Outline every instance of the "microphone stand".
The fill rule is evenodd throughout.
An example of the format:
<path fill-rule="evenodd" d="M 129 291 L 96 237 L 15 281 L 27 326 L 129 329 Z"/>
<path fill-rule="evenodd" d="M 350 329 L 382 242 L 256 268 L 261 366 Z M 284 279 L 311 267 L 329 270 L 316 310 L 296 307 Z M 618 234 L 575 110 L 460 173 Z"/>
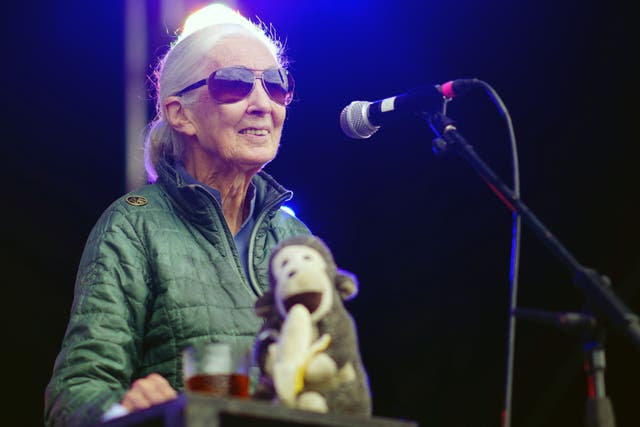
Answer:
<path fill-rule="evenodd" d="M 453 151 L 461 157 L 487 182 L 490 187 L 509 209 L 519 215 L 523 221 L 560 262 L 566 266 L 572 275 L 574 285 L 581 289 L 598 320 L 605 320 L 630 340 L 640 350 L 640 319 L 617 296 L 612 290 L 608 279 L 593 269 L 583 266 L 534 214 L 478 155 L 473 148 L 458 131 L 454 121 L 440 112 L 423 112 L 423 116 L 437 137 L 433 141 L 433 149 L 436 154 L 443 154 Z M 594 380 L 594 406 L 588 405 L 588 411 L 599 412 L 602 407 L 599 403 L 608 402 L 604 396 L 604 352 L 601 340 L 596 339 L 594 345 L 585 347 L 588 351 L 586 356 L 590 378 Z"/>
<path fill-rule="evenodd" d="M 589 313 L 589 309 L 585 309 L 583 313 L 556 313 L 543 310 L 529 309 L 524 309 L 516 309 L 513 314 L 522 319 L 550 325 L 556 327 L 564 332 L 581 336 L 584 359 L 584 368 L 587 379 L 587 398 L 585 406 L 584 423 L 585 427 L 615 427 L 615 418 L 612 404 L 605 391 L 605 380 L 606 360 L 604 347 L 605 331 Z"/>

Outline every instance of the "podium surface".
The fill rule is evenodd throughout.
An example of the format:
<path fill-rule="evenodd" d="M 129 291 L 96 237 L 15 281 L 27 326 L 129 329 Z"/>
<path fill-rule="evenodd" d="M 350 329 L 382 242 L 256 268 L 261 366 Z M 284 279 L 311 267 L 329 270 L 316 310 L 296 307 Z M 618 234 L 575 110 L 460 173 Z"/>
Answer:
<path fill-rule="evenodd" d="M 325 427 L 415 427 L 419 425 L 413 421 L 393 419 L 381 417 L 365 417 L 334 414 L 320 414 L 307 411 L 295 410 L 262 401 L 232 398 L 226 399 L 211 397 L 203 394 L 184 392 L 177 399 L 100 424 L 100 427 L 242 427 L 246 426 L 259 427 L 308 427 L 312 426 Z"/>

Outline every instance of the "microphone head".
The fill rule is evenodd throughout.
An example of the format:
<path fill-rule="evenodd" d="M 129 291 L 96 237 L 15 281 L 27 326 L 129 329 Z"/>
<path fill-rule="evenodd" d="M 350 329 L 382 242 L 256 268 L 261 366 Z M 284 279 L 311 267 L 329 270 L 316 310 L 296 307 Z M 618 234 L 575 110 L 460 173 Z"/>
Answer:
<path fill-rule="evenodd" d="M 368 119 L 368 113 L 371 102 L 365 101 L 354 101 L 342 109 L 340 116 L 340 125 L 343 131 L 348 137 L 356 139 L 364 139 L 368 138 L 376 132 L 381 126 L 374 126 Z"/>

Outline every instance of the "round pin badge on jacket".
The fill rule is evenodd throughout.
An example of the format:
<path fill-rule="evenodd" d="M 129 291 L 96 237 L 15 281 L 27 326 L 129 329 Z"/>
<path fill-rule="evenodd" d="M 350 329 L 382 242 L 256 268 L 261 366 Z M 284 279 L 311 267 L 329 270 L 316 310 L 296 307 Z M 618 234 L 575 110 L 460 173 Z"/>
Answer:
<path fill-rule="evenodd" d="M 129 205 L 134 206 L 144 206 L 144 205 L 148 204 L 148 201 L 145 197 L 141 196 L 132 195 L 126 197 L 125 200 Z"/>

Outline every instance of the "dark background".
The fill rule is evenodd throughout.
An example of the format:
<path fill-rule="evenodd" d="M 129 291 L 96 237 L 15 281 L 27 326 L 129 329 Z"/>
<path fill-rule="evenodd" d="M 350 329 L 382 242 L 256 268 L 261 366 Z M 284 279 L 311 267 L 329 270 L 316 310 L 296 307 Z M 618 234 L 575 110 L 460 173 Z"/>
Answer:
<path fill-rule="evenodd" d="M 244 1 L 237 2 L 242 14 L 272 23 L 286 43 L 299 90 L 287 118 L 279 157 L 265 169 L 296 193 L 291 208 L 332 247 L 339 266 L 358 275 L 361 293 L 348 306 L 358 323 L 362 354 L 370 375 L 376 415 L 417 420 L 423 426 L 499 426 L 504 397 L 511 215 L 467 164 L 455 156 L 436 157 L 431 151 L 432 131 L 419 119 L 408 118 L 385 127 L 366 142 L 345 138 L 338 126 L 339 113 L 352 99 L 381 99 L 420 85 L 473 76 L 492 84 L 507 105 L 514 122 L 520 158 L 523 200 L 580 262 L 611 277 L 615 293 L 635 312 L 640 312 L 637 138 L 637 37 L 630 3 L 586 1 L 321 1 Z M 125 191 L 124 143 L 123 2 L 91 1 L 9 2 L 3 15 L 3 116 L 2 171 L 3 367 L 4 393 L 11 404 L 1 425 L 42 425 L 43 390 L 61 342 L 72 300 L 75 273 L 86 236 L 102 211 Z M 582 426 L 586 388 L 580 338 L 549 327 L 520 321 L 517 330 L 512 426 Z M 581 311 L 584 299 L 569 273 L 524 226 L 518 305 L 558 311 Z M 511 186 L 510 150 L 504 121 L 485 93 L 479 90 L 449 104 L 449 114 L 483 159 Z M 640 350 L 616 329 L 607 334 L 607 389 L 620 427 L 637 425 Z M 158 25 L 150 30 L 150 55 L 164 53 L 171 30 Z"/>

